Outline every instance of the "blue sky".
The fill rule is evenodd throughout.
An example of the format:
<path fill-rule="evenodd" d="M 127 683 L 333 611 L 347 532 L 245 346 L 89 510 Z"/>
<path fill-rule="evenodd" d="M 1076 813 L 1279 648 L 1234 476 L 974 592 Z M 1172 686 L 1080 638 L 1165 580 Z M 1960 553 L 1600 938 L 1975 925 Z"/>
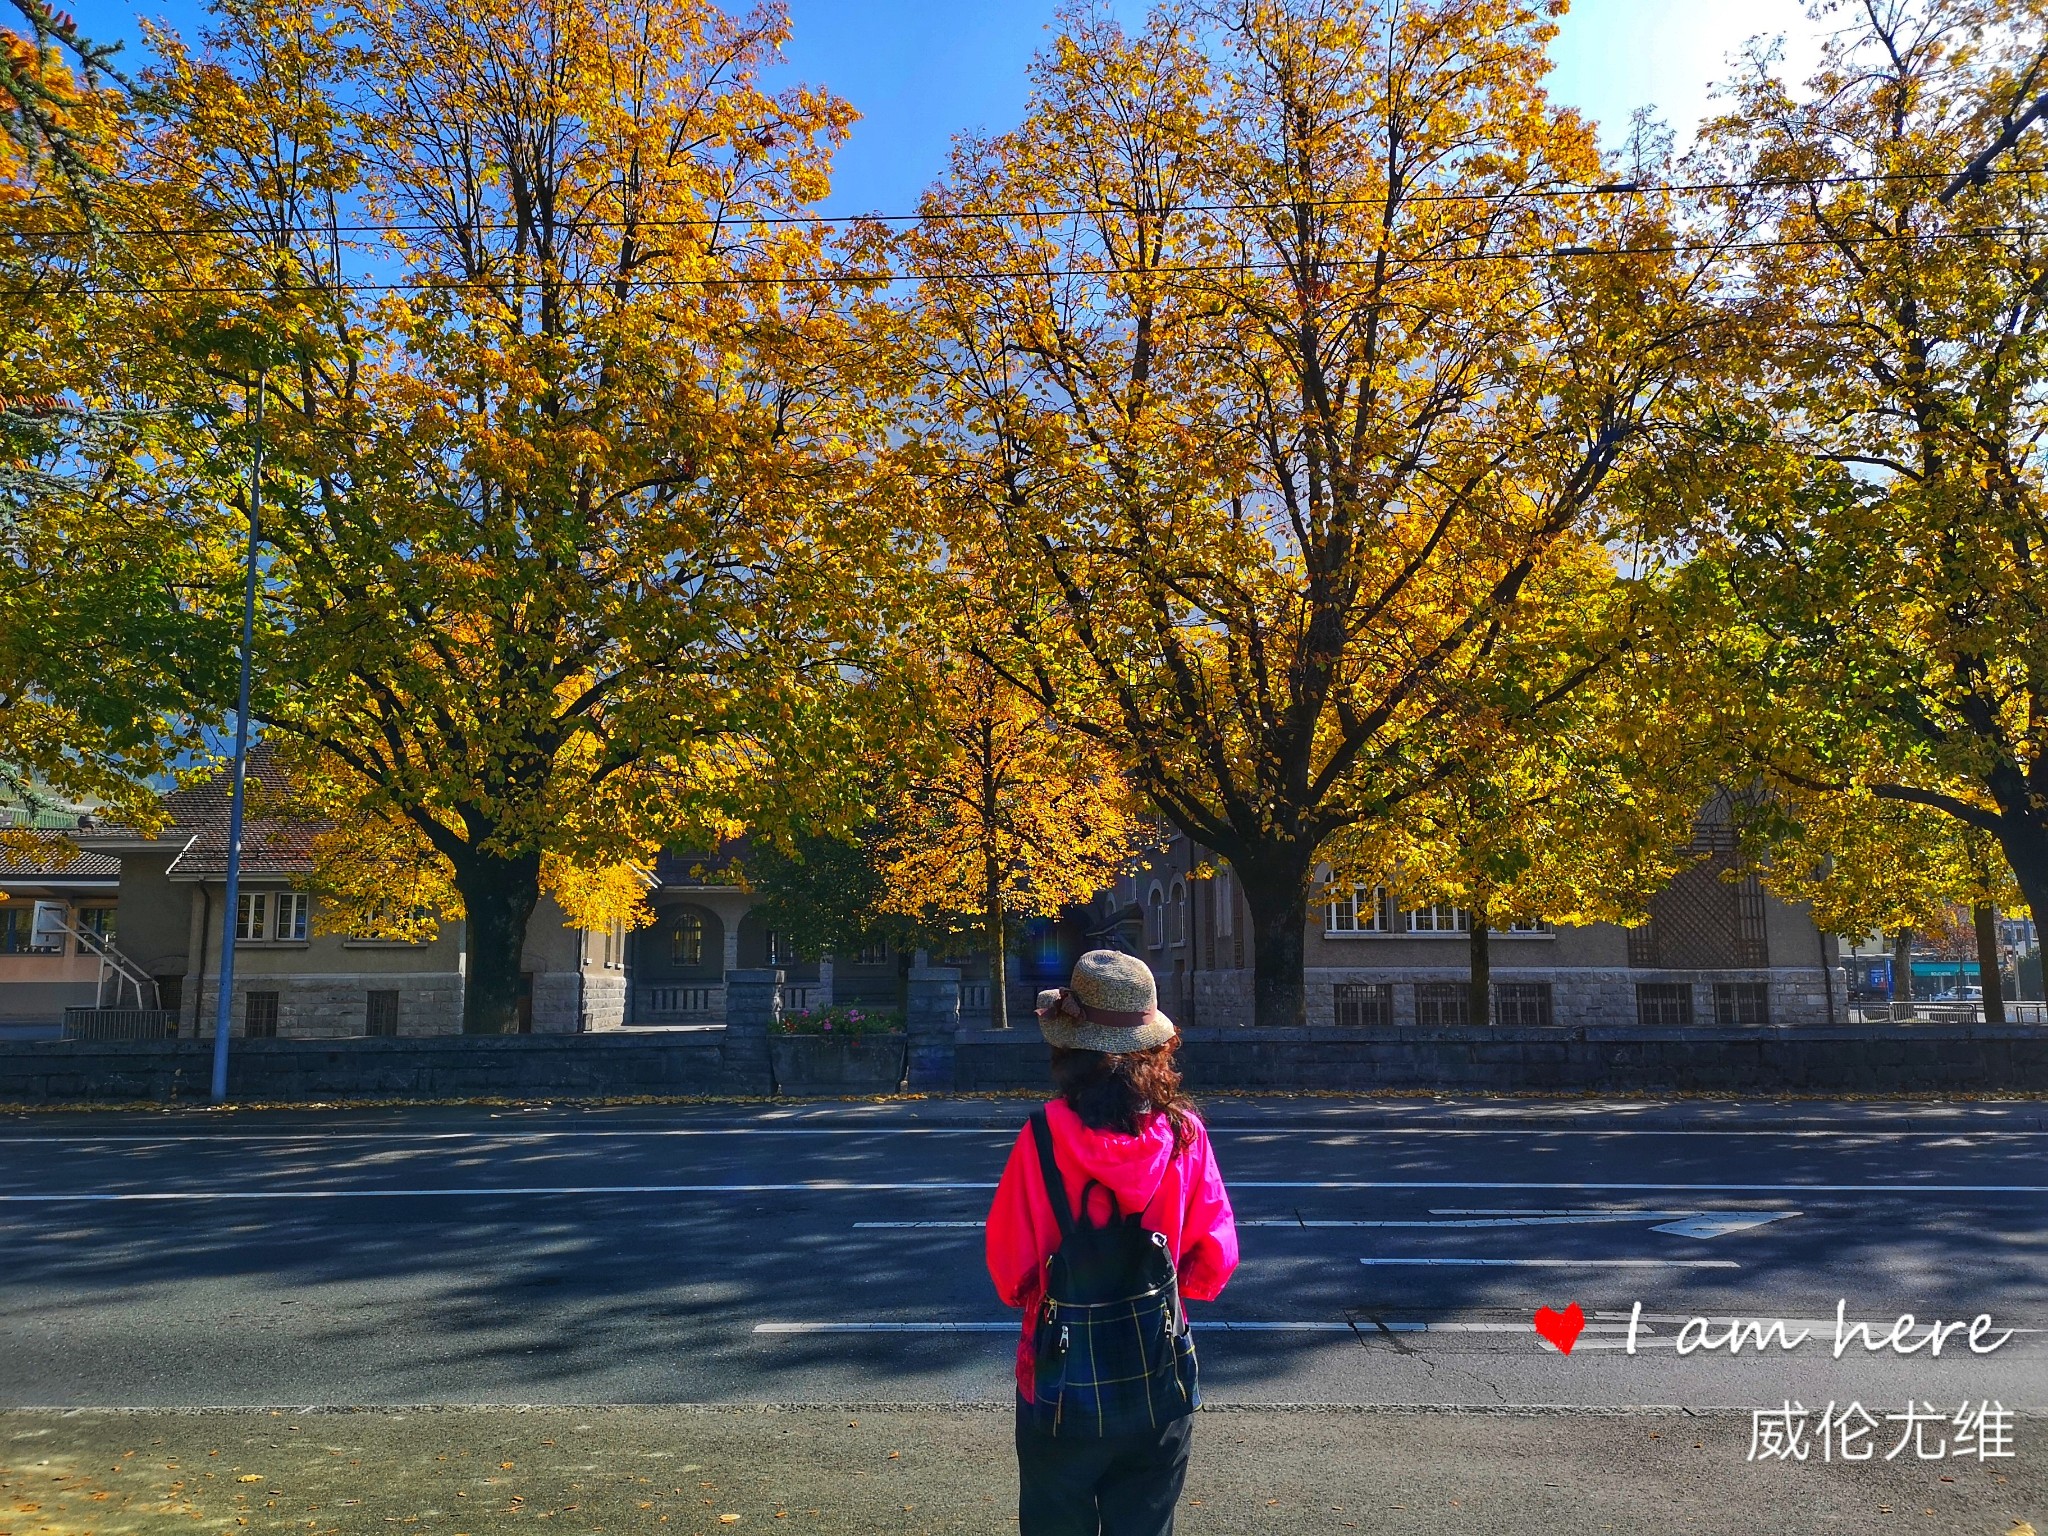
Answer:
<path fill-rule="evenodd" d="M 1044 42 L 1057 0 L 788 0 L 795 33 L 787 56 L 791 77 L 830 88 L 864 113 L 840 157 L 831 212 L 905 212 L 942 169 L 951 135 L 966 129 L 1002 130 L 1018 120 L 1026 96 L 1025 63 Z M 1575 0 L 1553 49 L 1552 91 L 1618 135 L 1636 107 L 1651 106 L 1684 137 L 1710 107 L 1709 86 L 1726 73 L 1726 56 L 1752 34 L 1787 34 L 1796 60 L 1809 54 L 1812 29 L 1800 0 Z M 99 0 L 72 1 L 88 36 L 135 38 L 137 12 L 188 32 L 196 29 L 202 7 L 194 0 L 157 0 L 135 7 Z M 1140 0 L 1118 0 L 1117 9 L 1133 21 L 1143 14 Z M 129 43 L 131 63 L 140 42 Z"/>

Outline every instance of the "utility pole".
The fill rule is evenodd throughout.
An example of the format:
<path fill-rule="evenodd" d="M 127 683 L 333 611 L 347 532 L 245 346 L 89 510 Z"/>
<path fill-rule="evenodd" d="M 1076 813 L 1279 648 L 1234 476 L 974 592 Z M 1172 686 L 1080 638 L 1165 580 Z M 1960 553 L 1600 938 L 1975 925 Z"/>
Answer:
<path fill-rule="evenodd" d="M 253 624 L 257 590 L 265 373 L 258 370 L 253 409 L 254 444 L 250 479 L 245 594 L 242 622 L 236 732 L 232 771 L 221 964 L 219 970 L 210 1102 L 219 1105 L 226 1101 L 228 1062 L 248 744 L 248 725 L 252 672 Z"/>

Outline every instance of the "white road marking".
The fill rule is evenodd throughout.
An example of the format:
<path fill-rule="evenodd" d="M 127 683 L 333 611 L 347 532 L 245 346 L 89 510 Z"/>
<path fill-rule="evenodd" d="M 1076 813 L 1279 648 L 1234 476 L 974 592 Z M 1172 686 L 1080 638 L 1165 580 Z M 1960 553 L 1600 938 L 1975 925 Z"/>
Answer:
<path fill-rule="evenodd" d="M 854 1229 L 908 1229 L 912 1230 L 933 1229 L 968 1229 L 979 1230 L 986 1224 L 981 1221 L 860 1221 L 852 1224 Z"/>
<path fill-rule="evenodd" d="M 1748 1230 L 1797 1216 L 1802 1213 L 1790 1211 L 1750 1213 L 1724 1212 L 1693 1213 L 1677 1220 L 1654 1226 L 1651 1230 L 1702 1240 L 1709 1240 L 1732 1232 Z"/>
<path fill-rule="evenodd" d="M 1363 1220 L 1254 1218 L 1239 1220 L 1240 1227 L 1451 1229 L 1518 1227 L 1609 1223 L 1662 1222 L 1651 1230 L 1704 1240 L 1800 1215 L 1795 1211 L 1743 1212 L 1656 1211 L 1604 1209 L 1597 1210 L 1507 1212 L 1432 1212 L 1445 1220 Z"/>
<path fill-rule="evenodd" d="M 742 1135 L 809 1136 L 1016 1136 L 1022 1128 L 1019 1124 L 980 1126 L 888 1126 L 802 1127 L 765 1124 L 662 1128 L 471 1131 L 386 1131 L 229 1132 L 23 1136 L 0 1136 L 0 1145 L 178 1145 L 214 1142 L 269 1142 L 325 1145 L 342 1142 L 393 1143 L 451 1141 L 526 1142 L 575 1139 L 660 1138 Z M 2048 1137 L 2048 1130 L 2010 1128 L 1872 1130 L 1853 1127 L 1789 1129 L 1747 1128 L 1663 1128 L 1648 1126 L 1406 1126 L 1250 1125 L 1208 1123 L 1211 1135 L 1295 1137 L 1454 1136 L 1752 1137 L 1787 1139 L 1867 1138 L 1886 1139 L 1982 1137 L 1988 1143 L 2020 1137 Z"/>
<path fill-rule="evenodd" d="M 482 1187 L 403 1189 L 351 1189 L 197 1190 L 141 1192 L 0 1193 L 0 1203 L 95 1203 L 244 1201 L 280 1199 L 374 1199 L 451 1198 L 485 1199 L 509 1196 L 594 1196 L 598 1195 L 793 1192 L 876 1192 L 992 1190 L 995 1184 L 930 1182 L 906 1183 L 807 1181 L 788 1183 Z"/>
<path fill-rule="evenodd" d="M 812 1180 L 791 1182 L 403 1188 L 395 1189 L 278 1189 L 52 1193 L 0 1192 L 0 1203 L 186 1202 L 314 1199 L 489 1198 L 511 1196 L 567 1196 L 811 1192 L 823 1193 L 953 1191 L 989 1191 L 997 1187 L 995 1181 L 850 1181 Z M 1822 1193 L 1911 1195 L 1948 1194 L 2048 1194 L 2048 1185 L 1647 1183 L 1352 1180 L 1302 1181 L 1230 1180 L 1232 1190 L 1264 1189 L 1357 1191 L 1470 1189 L 1486 1190 L 1743 1193 L 1801 1196 Z"/>
<path fill-rule="evenodd" d="M 2048 1185 L 1960 1184 L 1840 1184 L 1628 1182 L 1587 1181 L 1565 1182 L 1345 1180 L 1300 1181 L 1227 1180 L 1231 1190 L 1252 1189 L 1391 1190 L 1412 1189 L 1503 1190 L 1660 1193 L 1679 1192 L 1786 1195 L 1825 1193 L 1869 1193 L 1919 1195 L 1938 1193 L 1961 1194 L 2048 1194 Z"/>
<path fill-rule="evenodd" d="M 886 1333 L 994 1333 L 1017 1334 L 1021 1329 L 1018 1321 L 996 1322 L 767 1322 L 754 1325 L 752 1331 L 757 1334 Z"/>
<path fill-rule="evenodd" d="M 1325 1321 L 1232 1321 L 1195 1319 L 1194 1328 L 1198 1335 L 1214 1332 L 1324 1332 L 1346 1334 L 1449 1332 L 1533 1334 L 1533 1324 L 1485 1323 L 1435 1323 L 1415 1321 L 1380 1322 L 1362 1319 L 1356 1323 Z M 753 1325 L 755 1334 L 881 1333 L 938 1333 L 981 1332 L 1015 1334 L 1021 1330 L 1019 1321 L 996 1323 L 902 1322 L 769 1322 Z M 1588 1332 L 1600 1325 L 1587 1324 Z"/>
<path fill-rule="evenodd" d="M 1735 1269 L 1742 1267 L 1734 1260 L 1696 1260 L 1649 1258 L 1583 1258 L 1427 1257 L 1366 1257 L 1358 1260 L 1363 1266 L 1433 1267 L 1655 1268 L 1664 1267 Z"/>

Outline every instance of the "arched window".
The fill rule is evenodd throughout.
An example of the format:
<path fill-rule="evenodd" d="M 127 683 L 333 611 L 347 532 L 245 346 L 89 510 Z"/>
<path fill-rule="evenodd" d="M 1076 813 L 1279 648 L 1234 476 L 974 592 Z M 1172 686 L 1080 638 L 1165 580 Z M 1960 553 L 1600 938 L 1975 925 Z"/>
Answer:
<path fill-rule="evenodd" d="M 1155 884 L 1150 888 L 1146 912 L 1146 934 L 1148 945 L 1153 948 L 1163 947 L 1165 940 L 1165 899 L 1161 887 Z"/>
<path fill-rule="evenodd" d="M 705 945 L 705 926 L 701 914 L 689 911 L 676 914 L 671 935 L 671 962 L 677 966 L 697 966 L 702 964 Z"/>
<path fill-rule="evenodd" d="M 1170 941 L 1175 946 L 1185 945 L 1187 939 L 1187 906 L 1185 886 L 1177 880 L 1173 885 L 1170 906 Z"/>

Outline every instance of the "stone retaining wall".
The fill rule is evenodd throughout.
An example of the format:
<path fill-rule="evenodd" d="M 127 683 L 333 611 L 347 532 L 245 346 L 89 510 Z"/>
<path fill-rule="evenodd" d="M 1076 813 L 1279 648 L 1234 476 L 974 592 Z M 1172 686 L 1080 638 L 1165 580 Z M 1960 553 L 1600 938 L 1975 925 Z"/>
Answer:
<path fill-rule="evenodd" d="M 2048 1030 L 2026 1027 L 1846 1026 L 1834 1029 L 1638 1031 L 1476 1029 L 1456 1030 L 1187 1030 L 1180 1058 L 1191 1090 L 1420 1090 L 1639 1093 L 1685 1092 L 1780 1093 L 2048 1092 Z M 642 1033 L 393 1039 L 236 1040 L 231 1051 L 230 1097 L 242 1102 L 476 1097 L 547 1098 L 769 1094 L 774 1088 L 766 1035 L 713 1026 Z M 211 1041 L 0 1041 L 0 1103 L 204 1102 L 210 1080 Z M 926 1091 L 1042 1090 L 1047 1084 L 1047 1047 L 1027 1025 L 1011 1030 L 914 1031 L 909 1039 L 912 1089 Z M 937 1023 L 936 1003 L 919 1022 Z"/>
<path fill-rule="evenodd" d="M 1668 1032 L 1485 1028 L 1454 1030 L 1186 1029 L 1179 1059 L 1190 1090 L 1424 1090 L 1572 1092 L 1899 1093 L 1934 1091 L 2048 1091 L 2048 1030 L 2023 1026 L 1843 1026 L 1830 1029 L 1695 1029 Z M 1037 1089 L 1047 1084 L 1046 1046 L 1030 1030 L 961 1032 L 955 1045 L 955 1091 Z"/>
<path fill-rule="evenodd" d="M 466 1037 L 234 1040 L 230 1052 L 229 1098 L 239 1102 L 482 1097 L 538 1098 L 767 1094 L 767 1073 L 731 1069 L 723 1050 L 723 1029 L 709 1028 L 646 1034 Z M 115 1042 L 81 1041 L 0 1042 L 0 1103 L 124 1102 L 197 1103 L 206 1101 L 211 1077 L 211 1040 Z"/>

